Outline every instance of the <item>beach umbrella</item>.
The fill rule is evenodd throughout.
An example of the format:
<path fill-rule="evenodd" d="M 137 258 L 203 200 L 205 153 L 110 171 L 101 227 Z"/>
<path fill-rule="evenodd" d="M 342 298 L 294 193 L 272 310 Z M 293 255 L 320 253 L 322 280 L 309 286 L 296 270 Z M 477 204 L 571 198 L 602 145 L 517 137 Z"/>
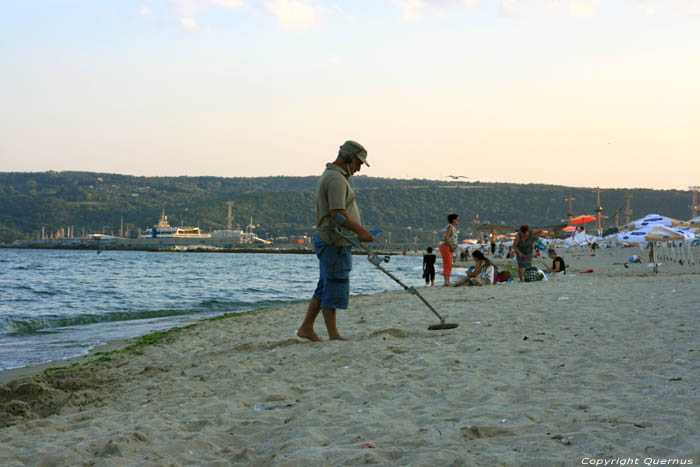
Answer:
<path fill-rule="evenodd" d="M 700 227 L 700 216 L 696 217 L 687 221 L 685 221 L 685 225 L 693 227 Z"/>
<path fill-rule="evenodd" d="M 684 241 L 688 239 L 685 235 L 670 229 L 662 225 L 648 225 L 637 230 L 621 232 L 617 236 L 618 240 L 622 242 L 629 242 L 636 243 L 658 241 Z"/>
<path fill-rule="evenodd" d="M 621 227 L 620 230 L 633 230 L 655 225 L 668 226 L 687 226 L 691 225 L 689 221 L 681 221 L 657 214 L 647 214 L 644 218 L 633 221 Z"/>
<path fill-rule="evenodd" d="M 597 219 L 593 216 L 589 215 L 581 215 L 571 219 L 571 223 L 574 224 L 579 224 L 594 221 Z M 562 229 L 565 230 L 567 229 Z"/>
<path fill-rule="evenodd" d="M 567 226 L 562 229 L 562 231 L 568 232 L 575 231 L 577 228 L 574 226 Z"/>

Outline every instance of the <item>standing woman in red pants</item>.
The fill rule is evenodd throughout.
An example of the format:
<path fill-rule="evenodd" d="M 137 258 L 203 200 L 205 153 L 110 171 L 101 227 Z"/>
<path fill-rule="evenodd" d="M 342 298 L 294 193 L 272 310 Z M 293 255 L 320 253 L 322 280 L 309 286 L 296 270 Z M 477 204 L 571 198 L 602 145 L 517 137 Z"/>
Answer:
<path fill-rule="evenodd" d="M 458 232 L 457 227 L 460 223 L 458 214 L 451 213 L 447 217 L 448 223 L 445 229 L 445 233 L 443 243 L 439 248 L 443 262 L 444 285 L 447 286 L 451 285 L 450 278 L 453 261 L 452 262 L 453 253 L 458 249 Z"/>

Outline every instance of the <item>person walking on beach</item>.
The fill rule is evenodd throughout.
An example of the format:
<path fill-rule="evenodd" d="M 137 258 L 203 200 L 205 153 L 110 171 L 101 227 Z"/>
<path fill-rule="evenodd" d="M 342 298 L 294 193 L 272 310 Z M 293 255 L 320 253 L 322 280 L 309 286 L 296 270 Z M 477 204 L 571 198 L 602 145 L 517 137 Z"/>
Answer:
<path fill-rule="evenodd" d="M 453 253 L 458 249 L 458 232 L 457 227 L 460 223 L 458 214 L 452 213 L 447 216 L 448 223 L 445 228 L 445 232 L 443 242 L 439 249 L 443 262 L 444 286 L 450 286 L 450 278 L 453 261 Z"/>
<path fill-rule="evenodd" d="M 314 332 L 314 322 L 319 313 L 322 313 L 330 340 L 345 340 L 339 333 L 336 323 L 336 309 L 346 309 L 349 302 L 349 275 L 352 267 L 351 244 L 338 231 L 337 226 L 339 225 L 355 233 L 361 242 L 372 242 L 375 238 L 362 224 L 358 207 L 355 201 L 355 194 L 348 181 L 349 177 L 360 171 L 362 164 L 367 165 L 367 150 L 357 142 L 349 140 L 342 144 L 335 161 L 328 163 L 317 184 L 316 231 L 313 240 L 315 253 L 319 261 L 320 277 L 303 321 L 297 332 L 297 336 L 316 342 L 323 340 Z"/>
<path fill-rule="evenodd" d="M 434 287 L 435 274 L 435 270 L 434 265 L 436 261 L 436 255 L 432 253 L 434 248 L 428 246 L 427 253 L 423 257 L 423 277 L 425 280 L 427 287 L 429 284 Z"/>
<path fill-rule="evenodd" d="M 520 282 L 524 281 L 524 275 L 525 269 L 531 267 L 533 254 L 533 246 L 537 241 L 539 236 L 542 232 L 542 230 L 536 229 L 531 231 L 528 225 L 522 225 L 516 235 L 513 242 L 513 251 L 514 251 L 518 267 L 518 274 Z"/>

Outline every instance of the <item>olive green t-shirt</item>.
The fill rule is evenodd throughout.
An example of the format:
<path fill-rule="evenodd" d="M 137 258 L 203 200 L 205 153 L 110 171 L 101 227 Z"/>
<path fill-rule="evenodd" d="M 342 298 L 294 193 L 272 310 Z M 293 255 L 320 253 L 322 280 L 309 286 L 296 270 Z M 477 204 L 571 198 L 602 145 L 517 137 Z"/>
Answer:
<path fill-rule="evenodd" d="M 361 224 L 360 212 L 355 202 L 355 194 L 348 182 L 348 177 L 344 169 L 332 163 L 326 163 L 326 169 L 319 179 L 317 187 L 317 218 L 316 227 L 319 234 L 326 242 L 339 246 L 347 246 L 351 244 L 337 233 L 336 225 L 330 214 L 332 210 L 345 209 L 353 220 Z"/>

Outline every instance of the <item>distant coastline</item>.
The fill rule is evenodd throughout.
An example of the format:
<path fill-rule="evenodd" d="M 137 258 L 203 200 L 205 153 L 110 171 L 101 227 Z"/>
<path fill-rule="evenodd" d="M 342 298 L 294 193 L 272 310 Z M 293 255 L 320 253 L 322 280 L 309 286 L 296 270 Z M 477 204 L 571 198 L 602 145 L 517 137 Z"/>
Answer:
<path fill-rule="evenodd" d="M 76 250 L 100 251 L 104 250 L 115 251 L 143 251 L 162 252 L 235 253 L 270 253 L 293 254 L 312 254 L 314 249 L 303 247 L 294 247 L 290 248 L 266 246 L 256 247 L 204 244 L 197 244 L 173 241 L 151 241 L 140 239 L 121 239 L 104 243 L 89 239 L 69 239 L 72 241 L 62 240 L 30 240 L 16 241 L 11 244 L 0 244 L 0 248 L 27 249 Z"/>

